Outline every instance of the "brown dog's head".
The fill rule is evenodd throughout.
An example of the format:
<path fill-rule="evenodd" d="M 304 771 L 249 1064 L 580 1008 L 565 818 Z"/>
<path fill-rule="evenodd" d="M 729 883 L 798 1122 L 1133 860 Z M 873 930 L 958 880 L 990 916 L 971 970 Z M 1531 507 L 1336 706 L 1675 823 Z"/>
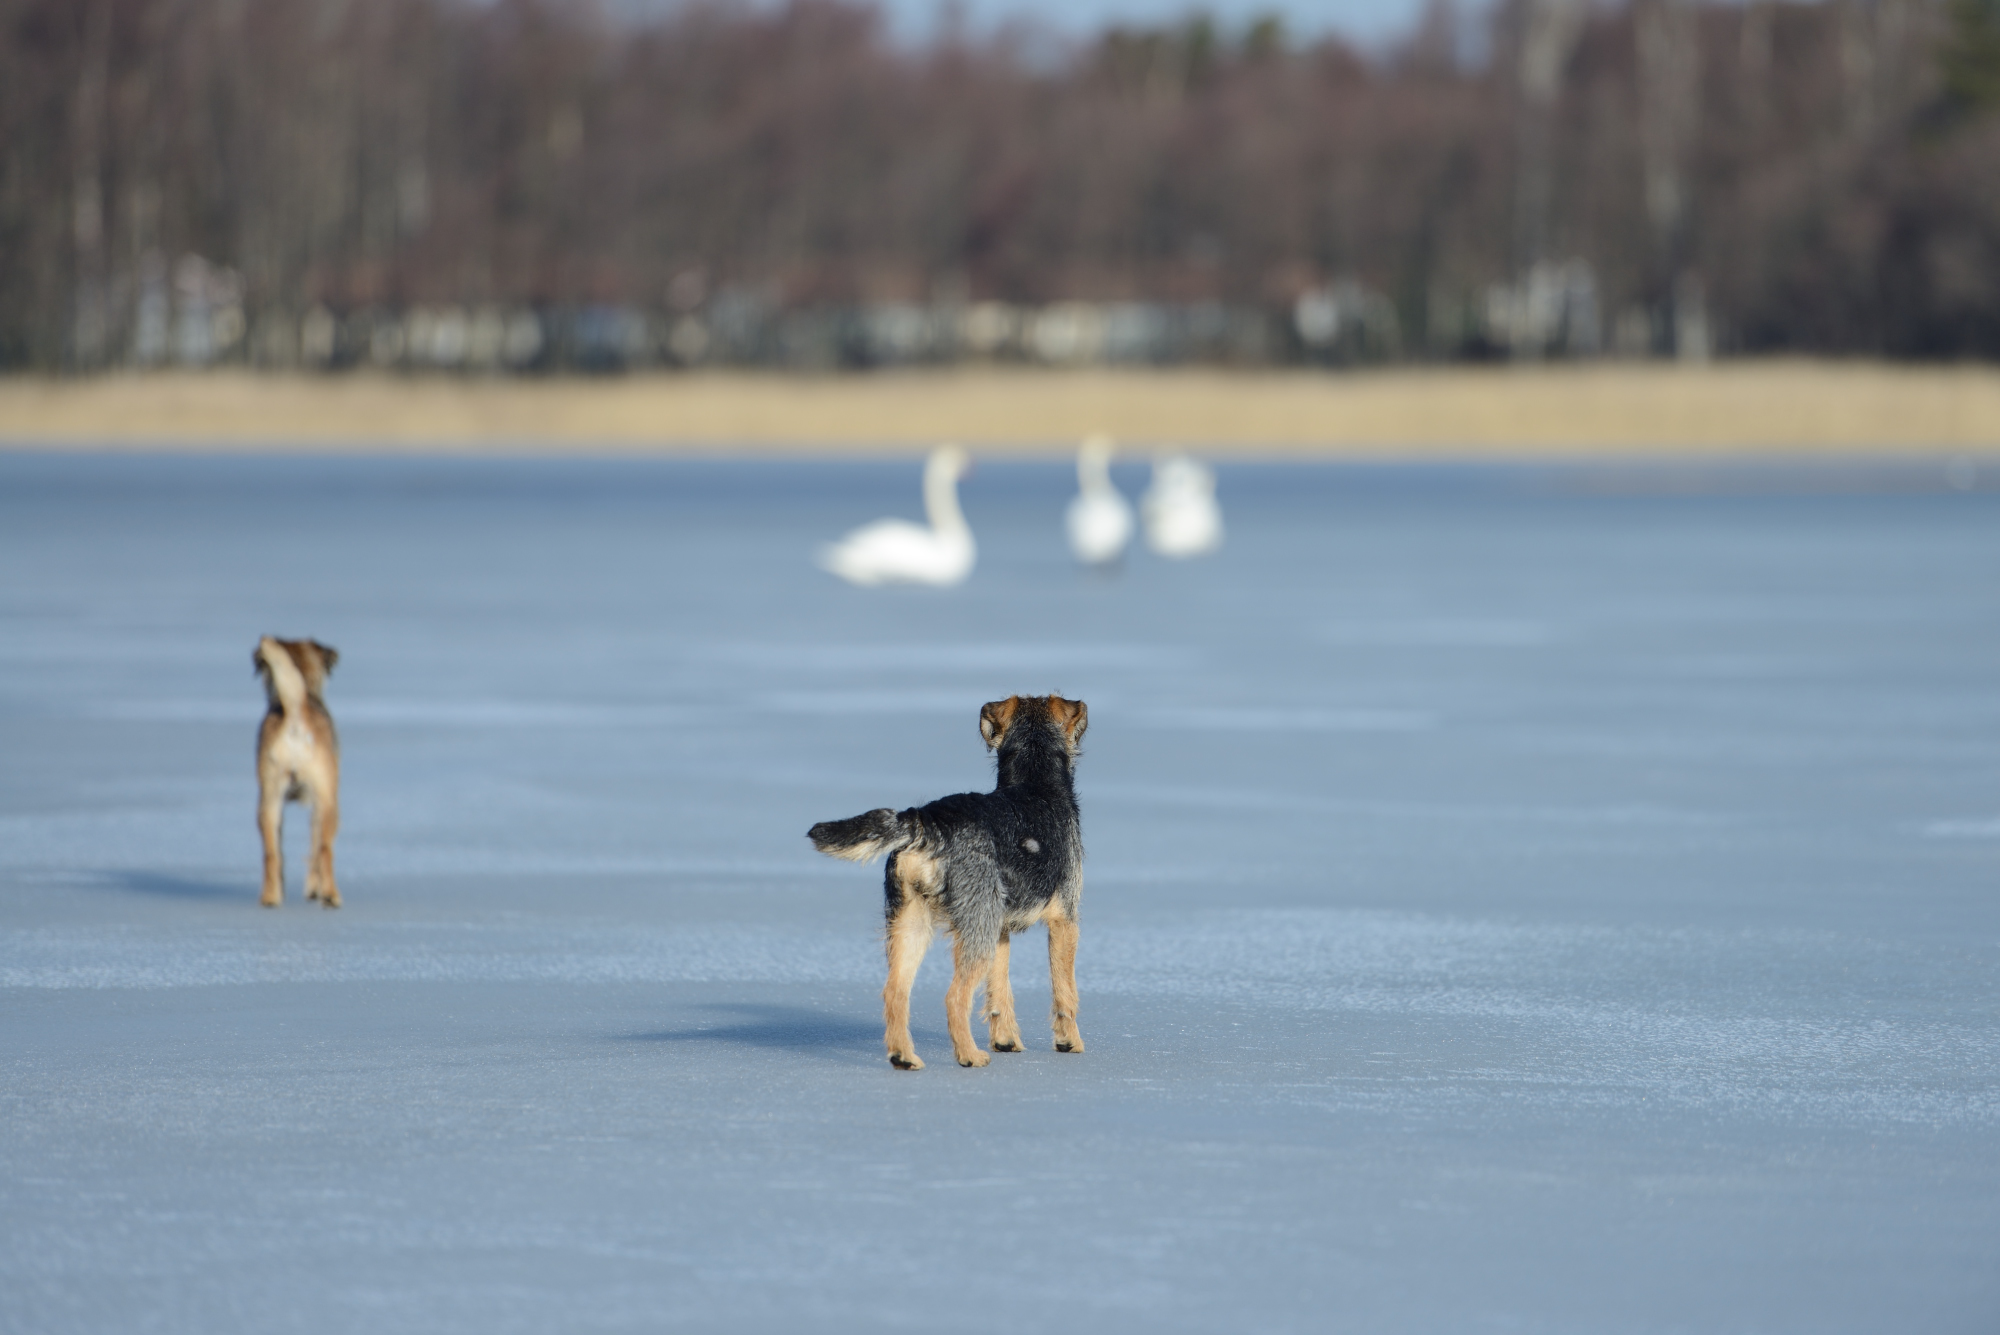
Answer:
<path fill-rule="evenodd" d="M 1011 696 L 1004 700 L 988 703 L 980 710 L 980 731 L 989 749 L 1000 750 L 1010 736 L 1020 738 L 1032 731 L 1058 742 L 1072 760 L 1077 756 L 1087 725 L 1087 707 L 1083 702 L 1068 700 L 1058 694 L 1041 697 Z"/>
<path fill-rule="evenodd" d="M 305 696 L 315 700 L 321 700 L 326 678 L 338 661 L 338 651 L 315 640 L 283 640 L 264 635 L 253 653 L 254 668 L 263 681 L 268 695 L 274 703 L 282 702 L 290 695 L 302 691 Z"/>

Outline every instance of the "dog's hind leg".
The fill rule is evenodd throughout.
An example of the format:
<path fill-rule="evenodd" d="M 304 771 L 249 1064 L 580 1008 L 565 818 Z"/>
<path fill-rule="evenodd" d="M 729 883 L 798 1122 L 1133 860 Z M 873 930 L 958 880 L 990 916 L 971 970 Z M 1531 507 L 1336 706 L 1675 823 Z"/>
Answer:
<path fill-rule="evenodd" d="M 266 907 L 276 907 L 282 904 L 284 887 L 283 856 L 281 836 L 285 786 L 282 776 L 269 775 L 260 770 L 258 823 L 263 845 L 263 870 L 261 904 Z"/>
<path fill-rule="evenodd" d="M 990 965 L 986 984 L 987 1014 L 991 1049 L 997 1052 L 1020 1052 L 1023 1047 L 1016 1017 L 1009 973 L 1010 933 L 1002 931 Z"/>
<path fill-rule="evenodd" d="M 1075 959 L 1079 930 L 1074 918 L 1051 913 L 1047 920 L 1052 991 L 1052 1023 L 1055 1050 L 1063 1052 L 1083 1052 L 1084 1044 L 1077 1022 L 1078 997 L 1075 979 Z"/>
<path fill-rule="evenodd" d="M 327 909 L 339 908 L 342 901 L 335 881 L 333 867 L 333 844 L 339 825 L 338 797 L 330 792 L 315 792 L 311 808 L 311 848 L 306 881 L 307 899 L 320 899 Z"/>
<path fill-rule="evenodd" d="M 889 922 L 887 938 L 888 976 L 883 992 L 886 1046 L 889 1062 L 898 1069 L 919 1070 L 925 1065 L 916 1053 L 909 1029 L 909 1003 L 911 990 L 933 933 L 929 905 L 914 895 L 905 895 Z"/>
<path fill-rule="evenodd" d="M 982 958 L 967 947 L 966 941 L 955 934 L 953 951 L 954 971 L 946 996 L 947 1021 L 956 1060 L 963 1067 L 982 1067 L 989 1064 L 991 1057 L 976 1046 L 971 1032 L 971 1013 L 977 989 L 986 981 L 990 966 L 989 958 Z"/>

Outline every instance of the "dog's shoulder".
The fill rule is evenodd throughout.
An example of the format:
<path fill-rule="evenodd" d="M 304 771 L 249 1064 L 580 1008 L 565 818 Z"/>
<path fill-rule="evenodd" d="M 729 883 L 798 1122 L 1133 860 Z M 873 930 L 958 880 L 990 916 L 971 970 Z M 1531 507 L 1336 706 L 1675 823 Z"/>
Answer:
<path fill-rule="evenodd" d="M 337 764 L 340 749 L 338 733 L 330 713 L 319 700 L 308 697 L 291 713 L 274 700 L 267 710 L 259 727 L 258 751 L 259 757 L 284 766 L 312 765 L 330 761 Z"/>
<path fill-rule="evenodd" d="M 338 733 L 331 713 L 322 700 L 315 696 L 308 696 L 304 710 L 306 726 L 314 732 L 322 743 L 337 753 L 338 749 Z"/>
<path fill-rule="evenodd" d="M 1025 817 L 1045 818 L 1052 814 L 1074 818 L 1078 810 L 1074 787 L 1067 774 L 1037 775 L 1025 781 L 1005 784 L 997 788 L 993 796 L 1004 801 L 1008 806 Z"/>

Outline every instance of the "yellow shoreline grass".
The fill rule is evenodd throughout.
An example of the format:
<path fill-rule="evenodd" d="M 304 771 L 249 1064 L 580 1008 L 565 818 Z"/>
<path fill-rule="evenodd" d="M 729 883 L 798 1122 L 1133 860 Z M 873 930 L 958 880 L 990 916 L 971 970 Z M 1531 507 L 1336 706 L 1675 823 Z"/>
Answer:
<path fill-rule="evenodd" d="M 88 379 L 0 378 L 0 448 L 561 451 L 656 453 L 902 453 L 950 438 L 996 453 L 1067 450 L 1082 433 L 1105 430 L 1135 448 L 1188 445 L 1212 454 L 1371 458 L 1554 458 L 1617 455 L 1878 455 L 2000 452 L 2000 369 L 1781 360 L 1730 362 L 1700 367 L 1640 364 L 1385 370 L 1348 373 L 979 369 L 823 375 L 711 372 L 620 377 L 493 380 L 363 374 L 317 377 L 234 372 L 127 374 Z"/>

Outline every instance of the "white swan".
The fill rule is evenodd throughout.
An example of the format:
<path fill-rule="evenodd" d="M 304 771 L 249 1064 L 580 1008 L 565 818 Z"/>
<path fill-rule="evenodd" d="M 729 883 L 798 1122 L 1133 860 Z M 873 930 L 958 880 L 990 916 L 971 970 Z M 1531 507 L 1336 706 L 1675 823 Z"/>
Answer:
<path fill-rule="evenodd" d="M 957 483 L 970 464 L 966 452 L 954 443 L 933 449 L 924 468 L 923 489 L 929 526 L 898 519 L 884 519 L 859 527 L 840 540 L 822 547 L 818 560 L 821 567 L 854 584 L 913 583 L 949 586 L 963 582 L 974 568 L 977 547 L 957 501 Z"/>
<path fill-rule="evenodd" d="M 1215 478 L 1210 469 L 1192 458 L 1178 456 L 1155 460 L 1151 483 L 1141 502 L 1149 546 L 1155 553 L 1172 558 L 1185 558 L 1212 552 L 1222 545 L 1223 527 L 1221 512 L 1215 497 Z"/>
<path fill-rule="evenodd" d="M 1087 565 L 1107 565 L 1119 560 L 1134 534 L 1135 522 L 1131 506 L 1111 482 L 1109 472 L 1112 449 L 1110 438 L 1099 435 L 1086 438 L 1078 452 L 1077 467 L 1080 490 L 1068 507 L 1066 518 L 1070 546 L 1077 559 Z"/>

